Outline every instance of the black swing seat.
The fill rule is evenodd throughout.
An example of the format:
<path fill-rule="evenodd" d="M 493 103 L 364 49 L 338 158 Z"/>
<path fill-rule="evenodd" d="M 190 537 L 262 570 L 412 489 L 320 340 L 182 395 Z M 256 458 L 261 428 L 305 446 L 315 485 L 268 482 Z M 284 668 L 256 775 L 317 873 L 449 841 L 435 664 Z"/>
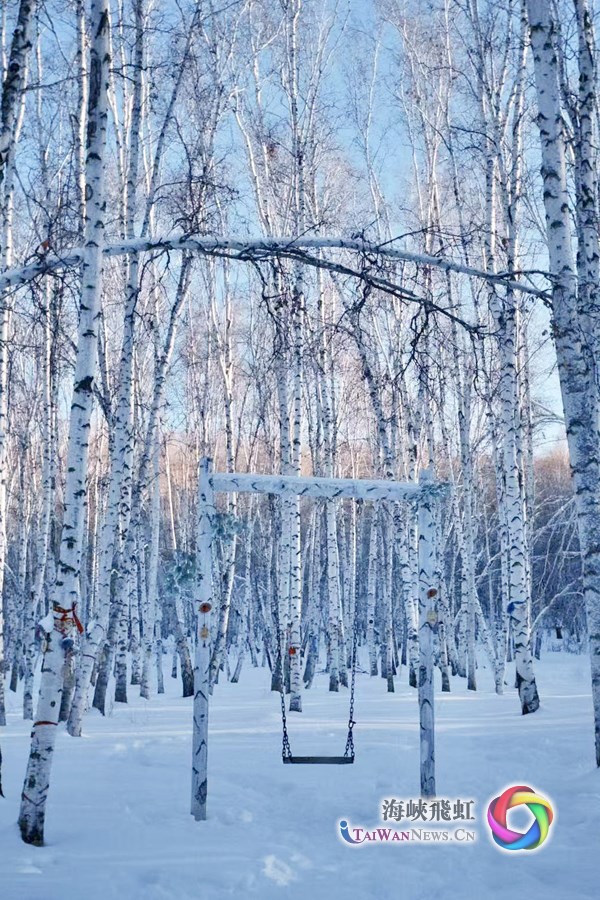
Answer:
<path fill-rule="evenodd" d="M 282 727 L 282 763 L 287 764 L 332 765 L 348 765 L 353 764 L 355 760 L 353 736 L 354 716 L 355 680 L 357 662 L 357 638 L 358 634 L 356 614 L 355 614 L 351 673 L 349 711 L 346 742 L 344 748 L 344 754 L 336 756 L 332 755 L 316 756 L 318 755 L 296 756 L 292 754 L 288 735 L 285 697 L 283 688 L 284 674 L 281 649 L 283 644 L 284 636 L 280 631 L 279 640 L 278 670 L 281 680 L 280 695 Z"/>
<path fill-rule="evenodd" d="M 353 764 L 355 758 L 353 754 L 352 756 L 282 756 L 283 764 L 319 764 L 342 765 Z"/>

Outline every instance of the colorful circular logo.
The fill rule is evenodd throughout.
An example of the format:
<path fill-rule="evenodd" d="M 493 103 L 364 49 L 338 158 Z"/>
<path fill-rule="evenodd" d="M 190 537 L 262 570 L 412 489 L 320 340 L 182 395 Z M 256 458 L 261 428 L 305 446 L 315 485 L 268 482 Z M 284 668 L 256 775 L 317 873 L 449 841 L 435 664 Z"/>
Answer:
<path fill-rule="evenodd" d="M 494 841 L 502 848 L 508 850 L 533 850 L 538 848 L 547 838 L 550 826 L 554 818 L 552 809 L 548 800 L 527 786 L 520 785 L 508 788 L 498 797 L 492 800 L 488 808 L 487 817 L 492 833 Z M 521 805 L 526 805 L 533 815 L 535 820 L 525 834 L 507 828 L 507 818 L 508 810 Z"/>

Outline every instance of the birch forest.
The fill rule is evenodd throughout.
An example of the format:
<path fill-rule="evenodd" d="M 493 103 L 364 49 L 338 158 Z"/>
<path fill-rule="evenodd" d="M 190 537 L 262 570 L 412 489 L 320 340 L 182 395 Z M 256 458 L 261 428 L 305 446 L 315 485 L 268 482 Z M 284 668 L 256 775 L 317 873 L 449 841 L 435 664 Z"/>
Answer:
<path fill-rule="evenodd" d="M 350 702 L 347 762 L 381 705 L 415 732 L 407 774 L 396 768 L 397 738 L 379 737 L 390 753 L 363 820 L 388 786 L 398 796 L 480 796 L 451 777 L 468 766 L 441 728 L 433 780 L 433 705 L 478 716 L 510 744 L 514 765 L 496 778 L 489 769 L 480 793 L 538 778 L 540 791 L 559 797 L 560 770 L 528 775 L 515 762 L 561 709 L 553 698 L 572 690 L 585 697 L 579 738 L 554 766 L 584 768 L 597 787 L 600 752 L 600 121 L 596 0 L 0 0 L 0 741 L 8 855 L 50 842 L 68 861 L 71 825 L 83 842 L 96 806 L 78 820 L 91 780 L 108 796 L 131 776 L 95 765 L 95 752 L 122 721 L 134 747 L 138 714 L 152 722 L 147 765 L 161 758 L 160 717 L 181 710 L 179 754 L 157 771 L 182 770 L 170 793 L 187 832 L 200 849 L 207 827 L 189 819 L 190 740 L 194 729 L 192 814 L 206 818 L 206 765 L 224 765 L 207 815 L 226 804 L 228 777 L 251 780 L 255 751 L 278 763 L 283 715 L 284 762 L 294 761 L 289 741 L 328 749 L 327 723 L 341 717 L 333 749 L 343 751 Z M 235 762 L 236 728 L 219 743 L 219 714 L 262 728 L 254 697 L 264 703 L 270 735 Z M 260 898 L 300 876 L 318 900 L 317 881 L 274 856 L 262 875 L 271 887 L 235 889 Z M 16 879 L 6 898 L 93 898 L 83 885 L 20 888 Z M 221 897 L 209 880 L 204 893 L 121 890 L 126 897 Z M 257 784 L 277 810 L 296 796 L 267 781 Z M 348 777 L 368 782 L 373 743 Z M 326 828 L 351 807 L 333 799 Z M 380 896 L 373 874 L 372 893 L 357 887 L 356 900 Z M 345 798 L 352 796 L 352 780 L 336 783 Z M 317 701 L 324 717 L 317 728 L 310 717 Z M 431 550 L 423 569 L 421 540 Z"/>

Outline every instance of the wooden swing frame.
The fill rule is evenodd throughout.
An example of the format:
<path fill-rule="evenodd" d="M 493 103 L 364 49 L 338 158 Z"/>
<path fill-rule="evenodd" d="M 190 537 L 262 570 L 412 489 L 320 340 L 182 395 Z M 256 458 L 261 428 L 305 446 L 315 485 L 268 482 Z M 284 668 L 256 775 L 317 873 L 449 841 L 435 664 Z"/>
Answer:
<path fill-rule="evenodd" d="M 431 470 L 422 470 L 418 484 L 366 479 L 340 479 L 243 473 L 213 473 L 211 459 L 203 458 L 199 463 L 197 554 L 197 586 L 199 610 L 194 672 L 194 688 L 191 813 L 196 820 L 205 820 L 208 789 L 207 764 L 208 738 L 210 647 L 210 618 L 213 602 L 212 553 L 215 513 L 214 493 L 252 493 L 328 499 L 351 498 L 364 500 L 413 502 L 418 505 L 419 631 L 419 653 L 420 659 L 418 685 L 420 724 L 420 757 L 421 795 L 435 796 L 433 653 L 434 630 L 438 621 L 433 601 L 438 592 L 434 586 L 434 505 L 438 497 L 447 490 L 447 485 L 434 482 Z M 284 756 L 283 762 L 287 764 L 353 764 L 352 756 Z"/>

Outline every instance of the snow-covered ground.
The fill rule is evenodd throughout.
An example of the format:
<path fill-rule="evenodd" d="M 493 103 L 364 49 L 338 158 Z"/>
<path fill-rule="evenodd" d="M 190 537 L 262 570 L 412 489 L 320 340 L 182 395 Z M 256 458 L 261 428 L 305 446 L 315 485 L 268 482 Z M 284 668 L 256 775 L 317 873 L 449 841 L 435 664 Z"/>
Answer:
<path fill-rule="evenodd" d="M 437 782 L 439 796 L 476 798 L 477 842 L 437 844 L 409 842 L 353 847 L 340 841 L 338 823 L 344 817 L 353 825 L 380 826 L 381 798 L 418 798 L 418 714 L 415 692 L 403 683 L 394 694 L 386 694 L 384 681 L 359 674 L 356 718 L 357 761 L 353 767 L 282 766 L 278 696 L 270 694 L 268 671 L 246 667 L 240 684 L 219 684 L 212 701 L 209 755 L 209 820 L 198 824 L 189 815 L 191 737 L 191 701 L 179 698 L 180 682 L 165 678 L 167 694 L 146 704 L 131 691 L 130 704 L 116 707 L 111 718 L 88 715 L 83 739 L 58 736 L 46 825 L 47 846 L 40 849 L 22 845 L 15 825 L 28 745 L 28 728 L 19 717 L 19 698 L 9 694 L 9 727 L 0 730 L 6 800 L 0 800 L 0 897 L 4 900 L 204 900 L 233 897 L 375 900 L 474 900 L 598 898 L 600 890 L 600 775 L 594 766 L 588 659 L 549 653 L 536 667 L 543 708 L 533 716 L 521 717 L 513 689 L 496 698 L 487 671 L 479 669 L 480 691 L 468 695 L 461 679 L 453 680 L 453 694 L 437 696 Z M 484 818 L 488 800 L 510 784 L 530 784 L 552 800 L 556 815 L 550 838 L 537 852 L 503 853 L 490 840 Z M 290 717 L 292 749 L 296 752 L 343 753 L 348 694 L 330 695 L 323 675 L 305 698 L 305 713 Z"/>

